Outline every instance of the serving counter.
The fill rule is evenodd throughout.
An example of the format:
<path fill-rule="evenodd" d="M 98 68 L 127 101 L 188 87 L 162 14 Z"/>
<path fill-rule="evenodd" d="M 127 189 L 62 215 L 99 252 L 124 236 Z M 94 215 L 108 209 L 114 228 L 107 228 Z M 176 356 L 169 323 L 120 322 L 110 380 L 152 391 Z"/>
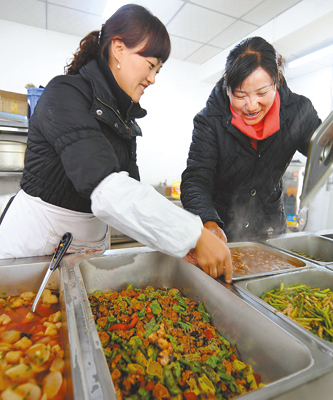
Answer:
<path fill-rule="evenodd" d="M 59 288 L 66 312 L 66 325 L 68 332 L 68 345 L 73 398 L 77 400 L 97 399 L 116 400 L 115 392 L 87 296 L 97 290 L 102 291 L 121 290 L 130 283 L 139 288 L 143 288 L 147 286 L 177 288 L 187 297 L 196 302 L 203 301 L 208 311 L 212 316 L 212 324 L 230 343 L 235 343 L 243 361 L 250 364 L 261 376 L 264 387 L 242 395 L 241 399 L 311 400 L 318 397 L 322 400 L 331 400 L 333 391 L 333 344 L 322 340 L 266 305 L 260 299 L 260 292 L 270 287 L 276 282 L 289 281 L 298 282 L 298 279 L 311 283 L 312 275 L 314 284 L 319 284 L 319 274 L 326 287 L 333 287 L 333 271 L 329 265 L 320 265 L 311 260 L 293 253 L 299 262 L 300 268 L 282 272 L 238 279 L 232 284 L 227 284 L 220 278 L 214 279 L 205 274 L 202 270 L 184 261 L 144 247 L 108 251 L 103 254 L 78 254 L 66 256 L 49 284 Z M 9 292 L 13 285 L 23 290 L 28 286 L 32 290 L 36 291 L 45 273 L 50 257 L 35 258 L 0 261 L 0 290 Z M 280 252 L 285 256 L 289 251 L 275 247 L 273 252 Z M 333 248 L 333 240 L 329 243 Z"/>

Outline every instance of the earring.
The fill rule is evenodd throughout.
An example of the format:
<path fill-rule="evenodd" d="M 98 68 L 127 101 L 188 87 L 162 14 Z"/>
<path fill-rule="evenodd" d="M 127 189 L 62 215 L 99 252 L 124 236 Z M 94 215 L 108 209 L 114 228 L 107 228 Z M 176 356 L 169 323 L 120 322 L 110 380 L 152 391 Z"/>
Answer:
<path fill-rule="evenodd" d="M 118 61 L 117 68 L 120 69 L 120 58 Z"/>

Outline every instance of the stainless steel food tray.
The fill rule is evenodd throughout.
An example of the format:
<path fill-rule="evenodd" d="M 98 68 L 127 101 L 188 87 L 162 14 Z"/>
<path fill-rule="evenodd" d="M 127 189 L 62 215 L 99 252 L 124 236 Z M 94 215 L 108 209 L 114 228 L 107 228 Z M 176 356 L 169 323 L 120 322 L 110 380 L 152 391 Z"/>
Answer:
<path fill-rule="evenodd" d="M 301 259 L 310 261 L 316 265 L 325 266 L 333 265 L 333 243 L 330 239 L 310 233 L 299 233 L 301 234 L 289 235 L 284 235 L 277 238 L 267 240 L 265 243 L 278 249 L 284 250 L 295 256 L 299 256 Z M 302 256 L 293 252 L 306 254 L 308 257 Z M 322 261 L 313 260 L 311 257 L 320 258 Z"/>
<path fill-rule="evenodd" d="M 314 267 L 313 263 L 309 260 L 299 257 L 295 254 L 291 254 L 281 249 L 274 248 L 265 244 L 256 242 L 233 242 L 228 244 L 228 248 L 236 248 L 234 247 L 244 248 L 248 246 L 254 247 L 258 249 L 258 252 L 262 250 L 277 256 L 284 261 L 289 262 L 298 265 L 297 267 L 285 269 L 268 271 L 248 274 L 244 275 L 238 274 L 233 273 L 233 280 L 236 281 L 264 276 L 273 275 L 289 272 L 306 268 Z"/>
<path fill-rule="evenodd" d="M 194 301 L 203 301 L 212 317 L 212 323 L 230 342 L 236 343 L 243 360 L 251 364 L 256 372 L 260 373 L 266 386 L 253 392 L 243 395 L 241 399 L 254 399 L 259 400 L 270 399 L 295 388 L 333 370 L 333 362 L 330 354 L 326 354 L 318 344 L 302 333 L 273 315 L 263 307 L 261 312 L 224 286 L 207 275 L 201 270 L 183 260 L 143 248 L 135 248 L 106 255 L 83 260 L 79 258 L 68 265 L 77 324 L 84 365 L 90 370 L 86 375 L 92 396 L 96 391 L 99 395 L 92 398 L 117 400 L 96 328 L 87 295 L 97 290 L 104 291 L 115 290 L 119 291 L 131 283 L 136 287 L 145 287 L 149 285 L 156 287 L 174 287 L 180 289 L 182 293 Z"/>
<path fill-rule="evenodd" d="M 68 398 L 78 400 L 89 400 L 85 383 L 85 378 L 82 367 L 81 358 L 81 352 L 78 346 L 78 337 L 76 329 L 74 309 L 69 292 L 69 288 L 67 271 L 60 266 L 51 276 L 46 287 L 57 290 L 60 294 L 59 299 L 63 318 L 62 322 L 65 357 L 65 373 L 68 390 Z M 32 257 L 34 258 L 0 260 L 0 292 L 14 296 L 26 291 L 33 291 L 37 292 L 48 268 L 50 257 Z"/>
<path fill-rule="evenodd" d="M 303 331 L 323 347 L 333 354 L 333 343 L 322 339 L 310 332 L 309 332 L 299 324 L 283 314 L 267 303 L 260 298 L 265 291 L 269 291 L 278 287 L 283 283 L 286 285 L 297 283 L 304 284 L 313 287 L 319 287 L 320 289 L 324 289 L 328 288 L 333 290 L 333 271 L 326 268 L 318 266 L 316 268 L 283 274 L 278 276 L 248 280 L 236 283 L 235 286 L 251 297 L 253 298 L 265 307 L 284 320 L 293 325 L 299 330 Z"/>
<path fill-rule="evenodd" d="M 328 234 L 322 234 L 321 236 L 328 239 L 333 240 L 333 233 L 329 234 L 331 233 L 326 233 Z"/>
<path fill-rule="evenodd" d="M 301 196 L 300 197 L 300 209 L 304 208 L 309 206 L 313 198 L 329 176 L 333 171 L 333 110 L 312 135 L 309 147 Z"/>

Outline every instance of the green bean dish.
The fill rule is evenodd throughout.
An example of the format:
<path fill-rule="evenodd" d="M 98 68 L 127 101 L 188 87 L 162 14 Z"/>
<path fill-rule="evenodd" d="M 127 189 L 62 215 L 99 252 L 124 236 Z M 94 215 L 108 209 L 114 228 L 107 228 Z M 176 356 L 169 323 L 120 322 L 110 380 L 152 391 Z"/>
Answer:
<path fill-rule="evenodd" d="M 254 372 L 252 366 L 241 361 L 236 346 L 227 341 L 211 324 L 211 317 L 202 302 L 197 303 L 182 295 L 178 289 L 155 289 L 150 286 L 144 289 L 135 288 L 131 284 L 120 292 L 94 292 L 88 296 L 91 308 L 118 399 L 119 400 L 158 400 L 162 399 L 179 400 L 228 400 L 263 386 L 260 375 Z"/>
<path fill-rule="evenodd" d="M 328 288 L 322 290 L 317 287 L 311 287 L 300 283 L 285 285 L 281 283 L 280 287 L 263 293 L 261 299 L 292 319 L 322 339 L 333 342 L 333 292 Z"/>

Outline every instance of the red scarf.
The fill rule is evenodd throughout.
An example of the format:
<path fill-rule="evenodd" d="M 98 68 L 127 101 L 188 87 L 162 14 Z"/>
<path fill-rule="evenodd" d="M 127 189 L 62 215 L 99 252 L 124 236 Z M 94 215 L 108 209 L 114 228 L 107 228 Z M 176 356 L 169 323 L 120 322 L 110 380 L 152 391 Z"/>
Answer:
<path fill-rule="evenodd" d="M 230 109 L 233 116 L 231 123 L 236 127 L 244 134 L 249 137 L 252 145 L 257 150 L 257 141 L 265 139 L 277 132 L 280 128 L 280 119 L 279 115 L 280 109 L 280 98 L 279 93 L 280 92 L 276 91 L 275 98 L 273 103 L 271 107 L 263 119 L 254 125 L 247 125 L 239 115 L 235 112 L 230 103 Z"/>

